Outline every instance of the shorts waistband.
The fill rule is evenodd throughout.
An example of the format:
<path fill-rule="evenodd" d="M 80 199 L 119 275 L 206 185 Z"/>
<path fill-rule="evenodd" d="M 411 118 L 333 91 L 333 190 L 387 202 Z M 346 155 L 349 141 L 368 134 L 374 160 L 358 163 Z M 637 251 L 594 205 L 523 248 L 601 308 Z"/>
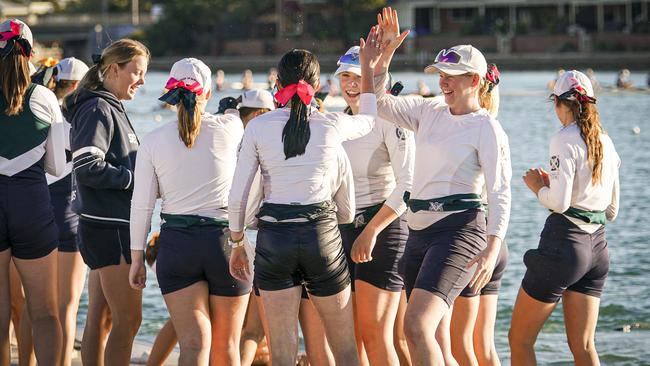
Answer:
<path fill-rule="evenodd" d="M 342 224 L 341 223 L 338 228 L 346 230 L 351 229 L 362 228 L 366 226 L 371 220 L 379 211 L 384 204 L 382 201 L 381 203 L 371 206 L 364 208 L 363 211 L 356 215 L 355 215 L 354 219 L 352 223 Z"/>
<path fill-rule="evenodd" d="M 220 219 L 195 215 L 181 215 L 161 213 L 161 229 L 170 228 L 183 228 L 200 227 L 211 226 L 228 227 L 228 221 L 224 219 Z"/>
<path fill-rule="evenodd" d="M 412 212 L 415 213 L 419 211 L 430 211 L 435 212 L 454 211 L 458 211 L 472 209 L 477 209 L 484 210 L 484 205 L 481 200 L 481 196 L 477 194 L 457 194 L 436 198 L 424 200 L 416 199 L 409 199 L 407 203 Z"/>
<path fill-rule="evenodd" d="M 281 222 L 289 220 L 297 222 L 311 222 L 326 218 L 335 215 L 336 210 L 336 206 L 333 201 L 325 201 L 306 205 L 276 204 L 272 203 L 264 203 L 256 216 L 257 218 L 262 219 L 265 217 L 269 217 L 277 222 Z"/>
<path fill-rule="evenodd" d="M 580 209 L 573 207 L 569 207 L 569 209 L 562 214 L 570 217 L 579 219 L 587 223 L 598 224 L 604 225 L 606 222 L 606 216 L 605 211 L 592 211 Z"/>

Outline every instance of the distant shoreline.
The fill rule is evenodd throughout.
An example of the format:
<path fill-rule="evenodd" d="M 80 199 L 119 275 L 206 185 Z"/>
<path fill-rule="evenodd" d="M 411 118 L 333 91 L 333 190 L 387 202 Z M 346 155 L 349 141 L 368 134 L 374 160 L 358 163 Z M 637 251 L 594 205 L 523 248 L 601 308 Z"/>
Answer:
<path fill-rule="evenodd" d="M 554 53 L 532 54 L 486 54 L 487 62 L 495 62 L 501 70 L 520 71 L 531 71 L 554 70 L 560 67 L 581 69 L 590 68 L 600 71 L 614 71 L 626 68 L 633 71 L 650 72 L 650 52 L 632 53 L 616 52 L 608 53 Z M 227 72 L 240 72 L 244 69 L 250 69 L 256 72 L 265 72 L 272 67 L 276 67 L 281 55 L 272 55 L 268 56 L 225 56 L 221 57 L 209 56 L 194 56 L 201 59 L 213 69 L 222 69 Z M 433 56 L 423 53 L 412 55 L 396 55 L 391 69 L 395 71 L 420 71 L 432 60 Z M 152 57 L 150 68 L 154 70 L 168 70 L 175 61 L 188 56 L 186 55 L 172 56 Z M 323 72 L 333 72 L 339 55 L 318 55 Z"/>

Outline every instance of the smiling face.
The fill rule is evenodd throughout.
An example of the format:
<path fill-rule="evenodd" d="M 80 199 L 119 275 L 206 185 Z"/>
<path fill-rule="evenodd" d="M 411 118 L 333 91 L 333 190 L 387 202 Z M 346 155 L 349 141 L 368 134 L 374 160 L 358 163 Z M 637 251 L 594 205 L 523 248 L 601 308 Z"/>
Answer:
<path fill-rule="evenodd" d="M 139 87 L 145 83 L 145 75 L 147 71 L 148 62 L 146 57 L 142 56 L 137 56 L 129 62 L 121 67 L 116 64 L 110 65 L 104 85 L 111 92 L 120 100 L 133 100 Z"/>
<path fill-rule="evenodd" d="M 355 114 L 358 109 L 359 103 L 360 90 L 361 78 L 360 76 L 348 71 L 340 73 L 339 76 L 341 93 L 344 99 L 347 104 Z"/>
<path fill-rule="evenodd" d="M 449 105 L 452 110 L 454 110 L 456 106 L 465 105 L 473 98 L 477 98 L 477 91 L 480 78 L 475 74 L 451 75 L 439 71 L 439 86 L 445 98 L 446 105 Z"/>

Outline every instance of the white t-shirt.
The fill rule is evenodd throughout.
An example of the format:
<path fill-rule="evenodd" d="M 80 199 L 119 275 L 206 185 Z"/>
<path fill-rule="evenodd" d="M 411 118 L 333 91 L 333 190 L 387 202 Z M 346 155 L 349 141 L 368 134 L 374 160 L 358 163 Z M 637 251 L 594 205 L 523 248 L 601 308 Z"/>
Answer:
<path fill-rule="evenodd" d="M 187 148 L 180 138 L 176 121 L 168 123 L 145 136 L 139 148 L 136 163 L 134 190 L 131 205 L 131 247 L 135 250 L 143 250 L 146 245 L 146 238 L 150 229 L 151 217 L 157 196 L 162 198 L 161 212 L 167 214 L 196 215 L 227 220 L 228 197 L 234 174 L 237 149 L 243 133 L 243 124 L 237 114 L 213 115 L 204 113 L 199 133 L 192 148 Z"/>
<path fill-rule="evenodd" d="M 603 151 L 602 170 L 600 183 L 592 184 L 592 169 L 588 159 L 587 147 L 581 136 L 579 127 L 573 122 L 554 134 L 550 142 L 549 155 L 549 175 L 550 187 L 544 187 L 538 191 L 538 200 L 547 208 L 557 213 L 563 213 L 570 207 L 591 211 L 605 211 L 608 220 L 614 220 L 618 212 L 619 188 L 619 169 L 621 161 L 612 141 L 608 135 L 604 134 L 600 135 Z M 578 218 L 566 217 L 584 230 L 591 233 L 595 232 L 601 225 L 597 224 L 588 224 Z"/>
<path fill-rule="evenodd" d="M 243 231 L 248 196 L 256 171 L 260 168 L 263 185 L 263 201 L 267 203 L 305 205 L 331 200 L 335 192 L 332 192 L 332 178 L 338 171 L 338 154 L 342 142 L 363 136 L 372 130 L 376 113 L 376 97 L 372 94 L 367 93 L 360 96 L 360 110 L 358 115 L 352 116 L 342 113 L 322 113 L 310 107 L 309 115 L 310 139 L 303 154 L 286 159 L 282 139 L 282 132 L 289 118 L 290 108 L 284 108 L 266 113 L 252 120 L 246 127 L 229 200 L 229 224 L 232 231 Z"/>
<path fill-rule="evenodd" d="M 416 133 L 416 154 L 412 193 L 411 198 L 424 200 L 438 198 L 456 194 L 478 194 L 487 200 L 488 212 L 487 234 L 505 239 L 510 213 L 511 203 L 510 181 L 512 174 L 508 138 L 498 121 L 490 116 L 484 108 L 466 115 L 452 115 L 449 108 L 441 98 L 397 97 L 385 93 L 386 74 L 375 77 L 375 89 L 378 100 L 378 116 Z M 452 213 L 446 212 L 420 211 L 414 214 L 409 208 L 407 218 L 409 227 L 415 230 L 421 230 Z"/>

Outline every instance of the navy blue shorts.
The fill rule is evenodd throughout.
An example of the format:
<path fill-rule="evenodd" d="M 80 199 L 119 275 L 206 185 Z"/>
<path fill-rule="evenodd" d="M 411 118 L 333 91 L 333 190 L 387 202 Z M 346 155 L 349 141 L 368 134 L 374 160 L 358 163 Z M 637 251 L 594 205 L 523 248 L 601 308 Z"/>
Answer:
<path fill-rule="evenodd" d="M 563 215 L 554 213 L 548 217 L 541 233 L 538 248 L 529 250 L 524 254 L 524 263 L 528 267 L 521 285 L 528 295 L 541 302 L 552 303 L 559 301 L 566 289 L 595 297 L 601 297 L 608 273 L 610 260 L 605 233 L 605 229 L 602 225 L 596 232 L 590 234 L 582 230 Z"/>
<path fill-rule="evenodd" d="M 40 168 L 40 175 L 34 167 L 33 171 L 23 172 L 11 177 L 0 175 L 0 251 L 11 249 L 12 256 L 21 259 L 37 259 L 49 255 L 58 245 L 58 231 L 55 223 L 49 191 L 42 168 Z"/>
<path fill-rule="evenodd" d="M 407 296 L 409 296 L 414 288 L 426 290 L 441 298 L 450 306 L 470 281 L 472 274 L 466 266 L 475 256 L 485 248 L 487 243 L 485 213 L 479 210 L 469 210 L 452 214 L 436 222 L 423 230 L 410 230 L 403 258 L 400 264 L 400 269 L 403 274 Z"/>
<path fill-rule="evenodd" d="M 408 236 L 408 227 L 405 218 L 399 216 L 385 228 L 377 237 L 376 244 L 372 253 L 373 260 L 365 263 L 356 263 L 352 261 L 350 254 L 354 242 L 364 229 L 360 228 L 341 229 L 341 235 L 348 266 L 352 280 L 352 289 L 354 292 L 354 280 L 360 280 L 370 284 L 377 288 L 393 292 L 398 292 L 402 290 L 404 286 L 403 278 L 399 273 L 398 264 L 404 253 L 404 250 Z"/>
<path fill-rule="evenodd" d="M 126 263 L 131 264 L 130 239 L 129 224 L 111 223 L 81 217 L 79 221 L 78 232 L 78 242 L 80 252 L 85 263 L 93 270 L 102 268 L 111 265 L 119 265 L 122 255 L 125 259 Z"/>
<path fill-rule="evenodd" d="M 186 228 L 161 228 L 158 244 L 159 248 L 156 266 L 156 273 L 159 286 L 163 295 L 177 291 L 190 286 L 200 281 L 206 281 L 210 295 L 233 297 L 240 296 L 250 293 L 252 284 L 248 282 L 240 281 L 231 276 L 229 269 L 229 262 L 225 255 L 223 246 L 227 245 L 222 226 L 201 226 Z"/>
<path fill-rule="evenodd" d="M 272 291 L 285 289 L 304 284 L 309 294 L 316 296 L 328 296 L 336 294 L 345 289 L 350 283 L 350 277 L 336 219 L 333 215 L 312 222 L 296 223 L 271 223 L 259 220 L 255 261 L 255 281 L 261 290 Z"/>
<path fill-rule="evenodd" d="M 71 202 L 71 174 L 49 186 L 55 221 L 59 232 L 59 243 L 58 250 L 61 252 L 79 252 L 76 236 L 77 237 L 79 219 L 77 214 L 72 211 Z"/>
<path fill-rule="evenodd" d="M 501 285 L 501 281 L 507 265 L 508 257 L 508 249 L 507 245 L 505 241 L 503 241 L 500 249 L 496 264 L 491 277 L 488 283 L 481 289 L 479 293 L 472 292 L 469 286 L 466 286 L 464 290 L 461 292 L 460 296 L 465 297 L 472 297 L 480 295 L 482 296 L 489 295 L 498 295 Z"/>

